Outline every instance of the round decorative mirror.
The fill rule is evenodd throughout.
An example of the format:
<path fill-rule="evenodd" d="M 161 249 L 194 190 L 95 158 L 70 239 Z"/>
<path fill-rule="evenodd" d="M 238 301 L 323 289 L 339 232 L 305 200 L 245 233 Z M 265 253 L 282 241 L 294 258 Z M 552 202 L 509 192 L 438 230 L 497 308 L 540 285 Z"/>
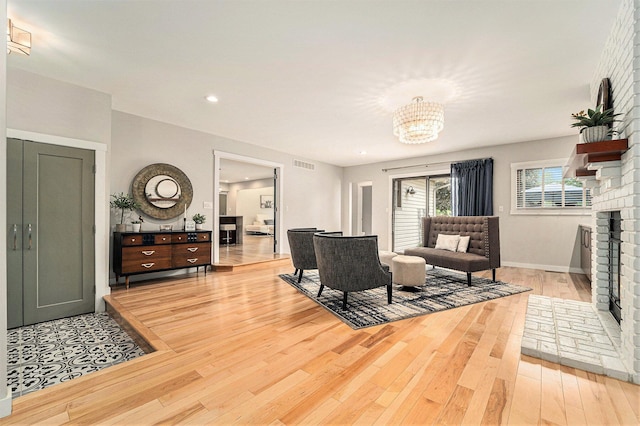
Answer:
<path fill-rule="evenodd" d="M 143 213 L 155 219 L 171 219 L 180 216 L 191 203 L 193 194 L 191 182 L 181 170 L 174 166 L 162 163 L 156 163 L 143 168 L 135 177 L 132 184 L 133 199 L 138 202 Z"/>
<path fill-rule="evenodd" d="M 156 207 L 161 208 L 169 208 L 175 206 L 179 201 L 181 193 L 181 188 L 177 181 L 167 175 L 158 175 L 151 178 L 147 183 L 145 187 L 145 195 L 148 201 Z"/>

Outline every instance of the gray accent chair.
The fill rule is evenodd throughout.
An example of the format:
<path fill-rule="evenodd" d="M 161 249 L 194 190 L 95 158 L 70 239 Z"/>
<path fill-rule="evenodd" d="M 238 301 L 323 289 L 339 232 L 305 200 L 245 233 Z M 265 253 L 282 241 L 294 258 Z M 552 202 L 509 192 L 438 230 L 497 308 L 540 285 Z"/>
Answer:
<path fill-rule="evenodd" d="M 392 275 L 389 270 L 389 266 L 380 262 L 378 252 L 377 236 L 373 235 L 365 236 L 342 236 L 331 233 L 315 233 L 313 238 L 321 284 L 318 294 L 320 296 L 325 286 L 344 292 L 342 309 L 346 311 L 348 292 L 362 291 L 383 286 L 387 287 L 387 302 L 392 304 Z"/>
<path fill-rule="evenodd" d="M 304 270 L 309 270 L 318 269 L 316 259 L 313 241 L 313 233 L 320 232 L 324 231 L 315 228 L 298 228 L 294 229 L 289 229 L 287 233 L 291 255 L 292 262 L 295 269 L 294 275 L 298 274 L 298 283 L 300 283 L 303 275 Z"/>
<path fill-rule="evenodd" d="M 462 216 L 454 217 L 437 216 L 422 218 L 423 246 L 404 250 L 404 255 L 424 257 L 426 263 L 435 266 L 467 272 L 467 282 L 470 287 L 472 271 L 492 270 L 492 276 L 494 283 L 496 279 L 496 269 L 500 267 L 500 251 L 499 216 Z M 437 238 L 439 234 L 470 236 L 470 244 L 466 253 L 435 249 Z"/>

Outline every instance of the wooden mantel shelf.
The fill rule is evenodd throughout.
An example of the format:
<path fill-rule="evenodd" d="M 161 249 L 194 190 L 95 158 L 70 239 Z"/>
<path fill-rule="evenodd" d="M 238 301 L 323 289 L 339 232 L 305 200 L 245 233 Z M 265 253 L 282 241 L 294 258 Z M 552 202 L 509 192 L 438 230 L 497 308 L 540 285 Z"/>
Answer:
<path fill-rule="evenodd" d="M 628 139 L 620 139 L 597 142 L 577 144 L 569 160 L 566 171 L 565 169 L 564 177 L 580 177 L 593 176 L 596 174 L 595 170 L 588 170 L 587 165 L 591 163 L 613 161 L 617 161 L 621 159 L 622 154 L 628 150 Z"/>

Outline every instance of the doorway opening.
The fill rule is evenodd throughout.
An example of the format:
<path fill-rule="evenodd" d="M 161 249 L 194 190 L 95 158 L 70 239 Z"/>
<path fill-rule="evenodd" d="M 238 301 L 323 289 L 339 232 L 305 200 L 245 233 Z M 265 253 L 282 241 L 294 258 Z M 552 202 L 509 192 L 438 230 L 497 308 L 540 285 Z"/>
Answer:
<path fill-rule="evenodd" d="M 372 235 L 372 182 L 368 181 L 369 182 L 362 182 L 358 183 L 357 204 L 356 235 Z"/>
<path fill-rule="evenodd" d="M 214 150 L 214 191 L 214 225 L 213 264 L 218 265 L 242 265 L 280 258 L 281 224 L 281 196 L 283 184 L 281 164 Z"/>
<path fill-rule="evenodd" d="M 422 218 L 426 216 L 451 216 L 451 188 L 449 175 L 434 175 L 426 176 L 396 178 L 392 179 L 392 251 L 402 253 L 405 249 L 423 245 Z"/>

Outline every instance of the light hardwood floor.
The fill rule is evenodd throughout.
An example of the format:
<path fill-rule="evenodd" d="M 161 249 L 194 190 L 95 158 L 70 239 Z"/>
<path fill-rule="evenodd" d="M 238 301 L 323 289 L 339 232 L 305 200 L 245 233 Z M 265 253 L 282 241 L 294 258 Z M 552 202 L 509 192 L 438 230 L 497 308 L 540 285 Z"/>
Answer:
<path fill-rule="evenodd" d="M 119 289 L 109 296 L 111 303 L 158 351 L 138 359 L 15 399 L 13 416 L 0 420 L 2 424 L 20 423 L 127 424 L 358 424 L 367 425 L 406 424 L 639 424 L 640 386 L 520 355 L 519 350 L 529 292 L 362 330 L 353 330 L 278 278 L 278 274 L 294 272 L 288 259 L 209 274 L 133 285 L 129 290 Z M 535 294 L 588 301 L 589 291 L 584 276 L 513 268 L 500 268 L 498 279 L 532 287 Z"/>
<path fill-rule="evenodd" d="M 243 244 L 231 245 L 220 245 L 218 265 L 224 266 L 229 265 L 239 266 L 262 262 L 282 258 L 288 258 L 288 255 L 284 255 L 274 254 L 273 245 L 273 236 L 259 235 L 243 235 Z"/>

